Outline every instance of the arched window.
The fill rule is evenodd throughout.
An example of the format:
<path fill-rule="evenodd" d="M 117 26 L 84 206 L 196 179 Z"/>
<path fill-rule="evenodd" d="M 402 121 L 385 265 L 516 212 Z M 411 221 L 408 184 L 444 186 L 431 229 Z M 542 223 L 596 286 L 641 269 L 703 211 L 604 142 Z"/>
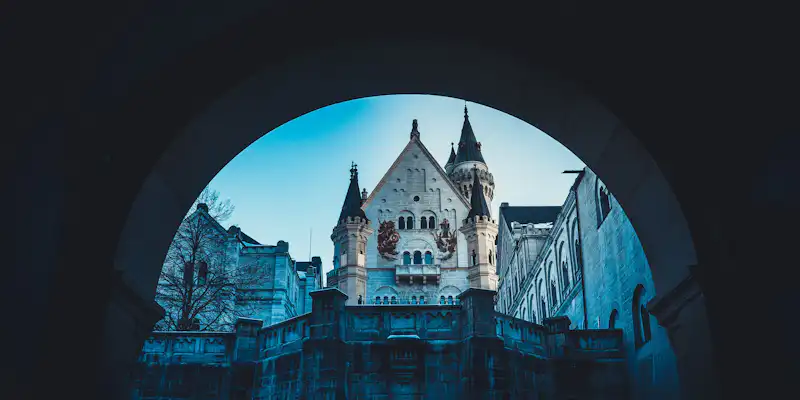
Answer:
<path fill-rule="evenodd" d="M 422 253 L 419 251 L 415 251 L 413 255 L 413 264 L 422 264 Z"/>
<path fill-rule="evenodd" d="M 537 320 L 535 311 L 532 308 L 531 313 L 531 322 L 536 323 L 537 323 Z"/>
<path fill-rule="evenodd" d="M 576 260 L 576 274 L 580 274 L 581 268 L 583 264 L 582 250 L 578 239 L 576 239 L 574 244 L 575 250 Z"/>
<path fill-rule="evenodd" d="M 407 265 L 411 264 L 411 254 L 407 251 L 403 253 L 403 265 Z"/>
<path fill-rule="evenodd" d="M 477 263 L 477 255 L 475 250 L 473 249 L 471 257 L 471 265 L 476 265 Z"/>
<path fill-rule="evenodd" d="M 357 305 L 358 303 L 359 305 L 363 303 L 363 300 L 362 295 L 358 295 Z"/>
<path fill-rule="evenodd" d="M 427 218 L 423 216 L 420 220 L 420 229 L 426 229 L 428 228 L 427 223 Z"/>
<path fill-rule="evenodd" d="M 638 285 L 635 290 L 632 305 L 632 311 L 634 326 L 634 335 L 636 347 L 637 349 L 649 341 L 651 337 L 650 324 L 650 315 L 645 303 L 645 293 L 643 285 Z"/>
<path fill-rule="evenodd" d="M 425 264 L 432 264 L 433 262 L 433 257 L 431 252 L 429 251 L 428 250 L 425 254 L 425 260 L 424 258 Z"/>
<path fill-rule="evenodd" d="M 424 296 L 420 296 L 419 299 L 419 304 L 425 304 L 425 298 Z"/>
<path fill-rule="evenodd" d="M 597 193 L 596 200 L 597 204 L 598 220 L 598 228 L 610 213 L 611 209 L 610 195 L 606 187 L 599 182 L 599 179 L 597 182 Z"/>
<path fill-rule="evenodd" d="M 381 300 L 380 296 L 376 296 L 375 300 L 375 304 L 381 304 Z"/>
<path fill-rule="evenodd" d="M 556 304 L 558 303 L 558 299 L 556 286 L 554 282 L 551 281 L 551 287 L 550 289 L 553 303 Z"/>
<path fill-rule="evenodd" d="M 445 296 L 441 296 L 440 299 L 440 304 L 444 305 L 445 303 Z"/>
<path fill-rule="evenodd" d="M 540 302 L 541 314 L 543 319 L 547 317 L 547 312 L 546 303 L 543 297 L 540 298 Z"/>
<path fill-rule="evenodd" d="M 406 218 L 406 225 L 407 229 L 414 229 L 414 222 L 413 217 L 410 216 Z"/>
<path fill-rule="evenodd" d="M 384 296 L 383 299 L 383 304 L 389 304 L 389 300 L 388 296 Z"/>
<path fill-rule="evenodd" d="M 562 277 L 564 284 L 564 290 L 565 292 L 570 288 L 570 284 L 569 273 L 566 262 L 562 262 Z"/>
<path fill-rule="evenodd" d="M 429 229 L 435 229 L 436 225 L 435 224 L 435 218 L 434 216 L 430 216 L 429 218 L 428 216 L 428 225 Z"/>
<path fill-rule="evenodd" d="M 398 225 L 398 229 L 402 230 L 405 229 L 406 229 L 405 220 L 405 218 L 401 216 L 402 217 L 399 217 Z"/>
<path fill-rule="evenodd" d="M 411 300 L 411 304 L 417 304 L 417 298 L 416 296 L 412 296 Z"/>
<path fill-rule="evenodd" d="M 391 299 L 391 304 L 397 304 L 397 300 L 395 296 L 392 296 Z"/>
<path fill-rule="evenodd" d="M 489 250 L 489 256 L 488 254 L 489 260 L 489 264 L 492 265 L 494 264 L 493 257 L 493 255 L 492 250 Z"/>
<path fill-rule="evenodd" d="M 447 299 L 448 304 L 453 305 L 454 303 L 454 301 L 453 296 L 448 296 Z"/>
<path fill-rule="evenodd" d="M 611 329 L 616 329 L 616 325 L 618 321 L 619 317 L 619 314 L 616 308 L 610 313 L 608 328 Z"/>

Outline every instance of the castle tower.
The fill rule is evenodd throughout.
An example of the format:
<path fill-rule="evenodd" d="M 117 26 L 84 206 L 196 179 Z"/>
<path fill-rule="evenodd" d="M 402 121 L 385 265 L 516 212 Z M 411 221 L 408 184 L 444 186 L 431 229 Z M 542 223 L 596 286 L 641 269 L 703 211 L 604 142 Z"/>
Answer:
<path fill-rule="evenodd" d="M 451 174 L 455 166 L 456 154 L 454 148 L 454 143 L 451 143 L 451 150 L 447 163 L 446 163 L 444 168 L 447 174 Z"/>
<path fill-rule="evenodd" d="M 464 113 L 464 120 L 455 158 L 450 167 L 446 166 L 445 168 L 449 178 L 459 189 L 465 198 L 470 198 L 473 188 L 473 169 L 477 174 L 482 187 L 482 193 L 488 206 L 491 207 L 491 202 L 493 198 L 495 186 L 493 176 L 489 171 L 481 152 L 481 143 L 477 141 L 474 131 L 469 120 L 467 108 L 465 104 Z"/>
<path fill-rule="evenodd" d="M 490 210 L 484 194 L 482 184 L 477 173 L 478 169 L 476 164 L 473 168 L 473 177 L 471 197 L 471 209 L 467 217 L 463 222 L 459 231 L 463 233 L 467 240 L 468 268 L 469 268 L 468 277 L 471 288 L 476 288 L 492 290 L 497 290 L 496 256 L 495 239 L 498 233 L 498 226 L 495 220 L 491 219 Z"/>
<path fill-rule="evenodd" d="M 347 304 L 354 305 L 366 301 L 366 245 L 367 239 L 373 232 L 370 223 L 361 207 L 363 199 L 359 190 L 357 169 L 354 163 L 350 171 L 350 183 L 337 224 L 331 236 L 335 249 L 334 262 L 337 278 L 337 288 L 348 295 Z"/>

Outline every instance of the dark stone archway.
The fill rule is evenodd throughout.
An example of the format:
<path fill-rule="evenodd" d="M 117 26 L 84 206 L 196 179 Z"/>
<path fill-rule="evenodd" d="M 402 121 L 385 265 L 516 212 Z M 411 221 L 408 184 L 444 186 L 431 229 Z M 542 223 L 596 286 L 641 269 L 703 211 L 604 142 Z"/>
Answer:
<path fill-rule="evenodd" d="M 695 394 L 712 384 L 704 302 L 708 304 L 718 366 L 741 355 L 725 339 L 746 337 L 730 331 L 740 317 L 729 318 L 727 310 L 737 304 L 737 276 L 762 255 L 751 248 L 770 244 L 750 238 L 743 242 L 732 216 L 754 215 L 768 206 L 774 213 L 788 210 L 788 191 L 776 191 L 766 177 L 785 173 L 765 161 L 781 155 L 781 129 L 765 129 L 749 141 L 732 136 L 731 107 L 719 58 L 710 58 L 691 21 L 666 11 L 655 20 L 632 20 L 608 3 L 589 8 L 570 3 L 535 5 L 433 5 L 411 1 L 387 14 L 366 1 L 344 4 L 240 5 L 223 12 L 201 2 L 181 10 L 106 10 L 108 18 L 97 19 L 76 9 L 50 10 L 54 18 L 37 16 L 40 24 L 32 24 L 19 12 L 18 37 L 37 38 L 36 30 L 57 32 L 19 50 L 25 65 L 12 76 L 27 77 L 11 88 L 24 109 L 18 126 L 24 129 L 7 170 L 15 185 L 15 273 L 10 288 L 31 288 L 6 300 L 29 304 L 8 314 L 27 328 L 15 336 L 19 387 L 32 390 L 42 378 L 65 391 L 79 393 L 96 381 L 107 395 L 125 382 L 125 366 L 138 350 L 137 343 L 155 312 L 148 307 L 166 246 L 181 216 L 201 188 L 227 161 L 264 132 L 316 108 L 357 97 L 393 93 L 429 93 L 460 97 L 492 106 L 529 122 L 561 141 L 602 177 L 623 205 L 636 228 L 652 266 L 663 316 L 701 287 L 705 299 L 678 313 L 673 340 L 679 357 L 698 378 L 687 382 Z M 232 137 L 228 143 L 207 140 L 224 128 Z M 51 359 L 66 360 L 83 368 L 47 364 Z M 678 22 L 686 38 L 666 32 Z M 779 302 L 762 307 L 779 313 Z M 709 277 L 730 277 L 725 285 Z"/>

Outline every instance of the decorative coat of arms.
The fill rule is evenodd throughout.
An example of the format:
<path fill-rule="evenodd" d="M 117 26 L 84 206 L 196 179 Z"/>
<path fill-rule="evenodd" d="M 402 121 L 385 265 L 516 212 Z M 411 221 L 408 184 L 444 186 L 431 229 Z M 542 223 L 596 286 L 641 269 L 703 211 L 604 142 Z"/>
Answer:
<path fill-rule="evenodd" d="M 432 233 L 439 252 L 438 258 L 441 260 L 446 260 L 452 257 L 455 252 L 457 243 L 457 237 L 454 232 L 450 232 L 450 225 L 448 220 L 444 219 L 439 225 L 441 229 L 437 232 Z"/>
<path fill-rule="evenodd" d="M 400 236 L 395 227 L 395 223 L 391 219 L 380 223 L 377 240 L 377 247 L 380 255 L 387 260 L 393 260 L 397 259 L 398 252 L 396 250 L 397 244 L 400 240 Z"/>

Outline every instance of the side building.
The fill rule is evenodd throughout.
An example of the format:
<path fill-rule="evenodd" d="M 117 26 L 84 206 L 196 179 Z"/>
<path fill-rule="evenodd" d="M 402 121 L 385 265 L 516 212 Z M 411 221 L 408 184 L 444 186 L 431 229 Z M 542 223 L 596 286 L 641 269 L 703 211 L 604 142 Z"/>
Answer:
<path fill-rule="evenodd" d="M 500 277 L 496 310 L 523 320 L 540 323 L 545 318 L 564 316 L 569 318 L 572 329 L 622 329 L 623 342 L 633 398 L 677 399 L 678 380 L 675 357 L 666 332 L 648 312 L 647 303 L 655 294 L 650 268 L 637 235 L 621 207 L 602 181 L 589 168 L 577 172 L 577 176 L 562 207 L 515 207 L 503 202 L 500 209 L 500 231 L 498 235 L 498 270 Z"/>
<path fill-rule="evenodd" d="M 156 298 L 166 312 L 166 317 L 155 326 L 157 330 L 204 331 L 212 330 L 219 331 L 231 330 L 237 318 L 252 318 L 262 321 L 265 327 L 308 312 L 311 308 L 310 292 L 322 288 L 322 262 L 320 257 L 314 257 L 309 261 L 297 261 L 290 255 L 288 242 L 279 241 L 274 245 L 261 244 L 234 225 L 226 229 L 211 215 L 206 204 L 200 203 L 193 212 L 184 219 L 174 238 L 164 264 Z M 187 304 L 192 304 L 189 318 L 185 318 L 182 309 Z M 185 319 L 190 321 L 174 323 L 177 319 Z M 203 308 L 195 304 L 209 304 Z"/>

